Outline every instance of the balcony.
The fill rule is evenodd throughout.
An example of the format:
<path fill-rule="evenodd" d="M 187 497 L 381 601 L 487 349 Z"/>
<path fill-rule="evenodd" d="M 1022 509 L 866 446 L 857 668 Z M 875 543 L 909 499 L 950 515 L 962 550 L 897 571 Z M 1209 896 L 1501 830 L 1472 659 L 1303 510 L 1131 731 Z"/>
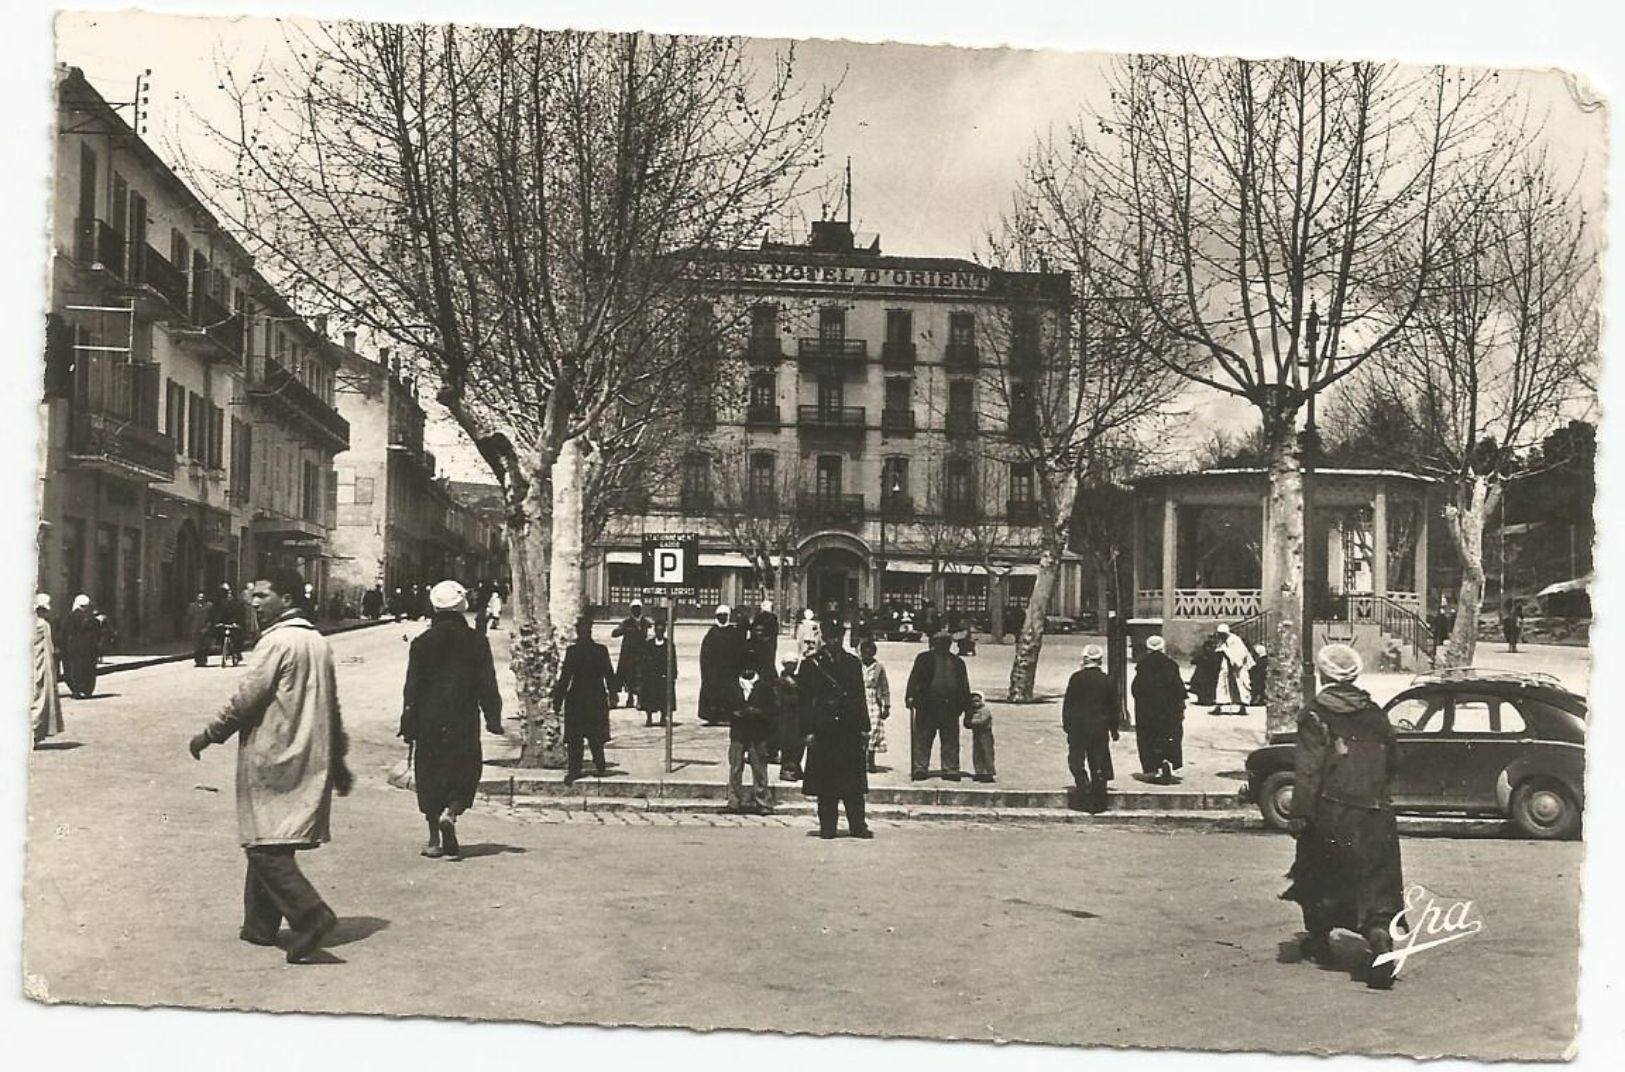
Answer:
<path fill-rule="evenodd" d="M 747 516 L 763 518 L 776 516 L 779 509 L 778 497 L 773 492 L 753 492 L 747 491 L 742 503 L 744 512 Z"/>
<path fill-rule="evenodd" d="M 798 406 L 798 426 L 802 439 L 813 445 L 832 445 L 847 449 L 861 449 L 866 431 L 866 410 L 862 407 L 832 407 L 817 405 Z"/>
<path fill-rule="evenodd" d="M 679 505 L 682 513 L 690 515 L 701 515 L 710 514 L 715 508 L 715 498 L 713 493 L 710 489 L 682 488 L 679 498 Z"/>
<path fill-rule="evenodd" d="M 92 271 L 107 273 L 116 280 L 123 279 L 125 272 L 125 236 L 101 219 L 82 218 L 76 221 L 75 233 L 74 258 Z"/>
<path fill-rule="evenodd" d="M 978 430 L 978 414 L 974 411 L 949 410 L 945 415 L 945 431 L 948 436 L 965 435 L 974 435 Z"/>
<path fill-rule="evenodd" d="M 757 362 L 776 362 L 782 359 L 783 351 L 780 339 L 776 336 L 768 336 L 752 337 L 748 339 L 746 356 L 748 361 Z"/>
<path fill-rule="evenodd" d="M 267 403 L 304 424 L 317 440 L 337 453 L 349 449 L 350 423 L 281 365 L 269 360 L 263 364 L 263 374 L 248 384 L 249 397 L 258 402 Z"/>
<path fill-rule="evenodd" d="M 884 495 L 881 500 L 880 511 L 886 521 L 891 523 L 910 520 L 914 517 L 914 506 L 912 496 L 905 492 L 898 492 Z"/>
<path fill-rule="evenodd" d="M 152 315 L 183 318 L 188 314 L 187 283 L 185 274 L 151 246 L 145 246 L 133 251 L 127 281 L 132 288 L 138 307 Z"/>
<path fill-rule="evenodd" d="M 973 523 L 979 519 L 979 512 L 977 504 L 974 498 L 951 498 L 944 501 L 942 511 L 944 519 L 951 523 L 960 523 L 964 524 Z"/>
<path fill-rule="evenodd" d="M 979 366 L 979 354 L 977 345 L 972 342 L 949 342 L 945 349 L 944 365 L 951 371 L 975 371 Z"/>
<path fill-rule="evenodd" d="M 241 364 L 244 351 L 244 318 L 239 314 L 234 314 L 218 301 L 205 294 L 199 293 L 194 295 L 192 306 L 192 325 L 174 330 L 173 336 L 177 341 L 194 347 L 204 359 Z"/>
<path fill-rule="evenodd" d="M 866 366 L 867 356 L 867 341 L 860 339 L 830 338 L 815 337 L 798 339 L 798 363 L 805 369 L 816 371 L 862 372 Z"/>
<path fill-rule="evenodd" d="M 911 410 L 894 410 L 888 409 L 882 411 L 882 431 L 884 435 L 892 437 L 913 437 L 916 430 L 915 416 Z"/>
<path fill-rule="evenodd" d="M 861 527 L 864 517 L 864 498 L 861 494 L 809 493 L 802 496 L 798 502 L 798 515 L 803 524 L 816 528 L 838 528 L 855 530 Z"/>
<path fill-rule="evenodd" d="M 1040 523 L 1039 514 L 1039 504 L 1034 500 L 1028 499 L 1022 500 L 1012 499 L 1007 502 L 1007 520 L 1010 525 L 1036 525 Z"/>
<path fill-rule="evenodd" d="M 776 428 L 781 424 L 779 407 L 775 405 L 753 404 L 747 407 L 745 418 L 746 427 L 763 428 Z"/>
<path fill-rule="evenodd" d="M 882 346 L 882 364 L 889 369 L 904 369 L 913 367 L 917 359 L 917 347 L 913 342 L 898 340 L 886 340 Z"/>
<path fill-rule="evenodd" d="M 126 418 L 88 408 L 74 412 L 70 430 L 69 456 L 76 464 L 126 479 L 136 479 L 148 482 L 172 481 L 175 471 L 175 445 L 172 437 L 141 426 Z"/>

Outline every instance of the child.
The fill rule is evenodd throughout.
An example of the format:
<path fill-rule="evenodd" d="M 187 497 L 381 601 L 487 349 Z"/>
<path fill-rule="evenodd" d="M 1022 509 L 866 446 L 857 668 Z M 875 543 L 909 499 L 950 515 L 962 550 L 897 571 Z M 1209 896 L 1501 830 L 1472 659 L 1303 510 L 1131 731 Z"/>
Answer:
<path fill-rule="evenodd" d="M 980 692 L 972 692 L 970 699 L 970 705 L 963 719 L 966 728 L 972 730 L 972 753 L 975 781 L 991 783 L 995 781 L 995 746 L 991 713 Z"/>
<path fill-rule="evenodd" d="M 867 770 L 871 773 L 877 772 L 875 755 L 887 751 L 884 724 L 889 715 L 889 684 L 885 669 L 876 659 L 877 647 L 873 640 L 863 640 L 860 646 L 865 699 L 871 727 L 867 748 Z"/>

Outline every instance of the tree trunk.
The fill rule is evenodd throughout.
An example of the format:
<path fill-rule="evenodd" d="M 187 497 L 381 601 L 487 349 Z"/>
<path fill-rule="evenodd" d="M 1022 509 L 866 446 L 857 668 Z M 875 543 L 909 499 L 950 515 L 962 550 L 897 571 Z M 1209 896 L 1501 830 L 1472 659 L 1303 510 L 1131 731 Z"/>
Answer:
<path fill-rule="evenodd" d="M 1059 579 L 1062 557 L 1067 544 L 1079 482 L 1074 474 L 1067 474 L 1046 501 L 1050 507 L 1049 519 L 1041 549 L 1033 589 L 1017 639 L 1010 675 L 1007 700 L 1011 702 L 1032 702 L 1039 659 L 1042 647 L 1046 616 Z"/>
<path fill-rule="evenodd" d="M 1276 632 L 1270 655 L 1266 684 L 1267 730 L 1271 733 L 1291 730 L 1304 703 L 1301 661 L 1302 629 L 1313 627 L 1305 603 L 1303 505 L 1304 488 L 1295 431 L 1291 419 L 1265 420 L 1265 427 L 1271 431 L 1266 447 L 1269 473 L 1269 524 L 1265 536 L 1275 568 L 1276 588 L 1264 593 L 1265 606 L 1276 613 Z"/>
<path fill-rule="evenodd" d="M 512 581 L 513 632 L 510 638 L 510 669 L 514 676 L 520 708 L 521 730 L 520 766 L 532 768 L 563 765 L 558 759 L 563 727 L 551 716 L 551 691 L 558 672 L 560 654 L 549 626 L 551 526 L 543 471 L 530 473 L 529 492 L 518 511 L 511 511 L 506 525 Z"/>
<path fill-rule="evenodd" d="M 1483 540 L 1487 520 L 1494 511 L 1501 495 L 1501 486 L 1485 476 L 1475 474 L 1470 477 L 1458 496 L 1458 502 L 1447 509 L 1445 515 L 1447 526 L 1461 563 L 1461 574 L 1454 627 L 1437 661 L 1439 667 L 1471 666 L 1474 660 L 1479 633 L 1479 618 L 1485 583 Z"/>

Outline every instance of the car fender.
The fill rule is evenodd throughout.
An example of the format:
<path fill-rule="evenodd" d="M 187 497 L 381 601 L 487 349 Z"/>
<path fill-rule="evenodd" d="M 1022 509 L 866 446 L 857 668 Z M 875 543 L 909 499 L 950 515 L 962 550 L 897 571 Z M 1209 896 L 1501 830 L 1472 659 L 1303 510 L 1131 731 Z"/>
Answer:
<path fill-rule="evenodd" d="M 1509 811 L 1512 792 L 1518 784 L 1531 777 L 1549 778 L 1565 786 L 1574 797 L 1577 804 L 1584 808 L 1584 746 L 1575 743 L 1547 741 L 1528 753 L 1520 756 L 1504 768 L 1497 777 L 1496 794 L 1498 804 L 1503 813 Z"/>

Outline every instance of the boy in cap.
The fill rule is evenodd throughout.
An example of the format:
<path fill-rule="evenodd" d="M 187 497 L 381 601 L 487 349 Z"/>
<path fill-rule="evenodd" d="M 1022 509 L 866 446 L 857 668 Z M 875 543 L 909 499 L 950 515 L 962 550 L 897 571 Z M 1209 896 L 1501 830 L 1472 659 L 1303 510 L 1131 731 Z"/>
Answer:
<path fill-rule="evenodd" d="M 964 726 L 972 732 L 972 756 L 975 781 L 986 783 L 995 782 L 995 744 L 991 712 L 981 692 L 971 692 L 969 706 L 964 717 Z"/>
<path fill-rule="evenodd" d="M 1363 668 L 1359 654 L 1349 645 L 1332 644 L 1322 648 L 1316 659 L 1317 671 L 1329 683 L 1304 708 L 1298 719 L 1290 829 L 1297 841 L 1290 887 L 1281 897 L 1301 904 L 1306 934 L 1301 946 L 1306 958 L 1322 964 L 1330 960 L 1329 931 L 1339 926 L 1364 935 L 1372 955 L 1365 982 L 1374 989 L 1388 989 L 1394 981 L 1394 965 L 1376 962 L 1393 948 L 1390 923 L 1404 910 L 1404 885 L 1396 823 L 1390 800 L 1390 784 L 1399 760 L 1394 732 L 1380 707 L 1354 683 Z"/>

